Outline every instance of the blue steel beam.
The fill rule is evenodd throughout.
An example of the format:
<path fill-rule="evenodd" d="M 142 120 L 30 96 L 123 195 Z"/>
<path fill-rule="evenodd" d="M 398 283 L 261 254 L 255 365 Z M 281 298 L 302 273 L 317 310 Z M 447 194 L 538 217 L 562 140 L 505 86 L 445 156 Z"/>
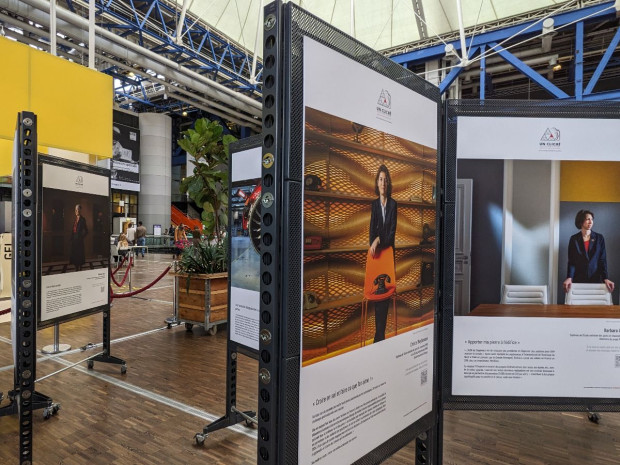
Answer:
<path fill-rule="evenodd" d="M 449 73 L 442 81 L 439 86 L 440 92 L 441 94 L 450 86 L 463 70 L 463 67 L 459 66 L 455 66 Z M 475 54 L 478 51 L 479 47 L 472 47 L 469 51 L 468 58 L 471 59 Z"/>
<path fill-rule="evenodd" d="M 584 24 L 582 20 L 576 24 L 575 49 L 575 100 L 582 100 L 583 92 L 583 58 L 584 36 Z"/>
<path fill-rule="evenodd" d="M 115 97 L 122 97 L 130 100 L 150 107 L 160 111 L 175 113 L 180 115 L 184 106 L 187 107 L 187 105 L 172 99 L 168 100 L 166 105 L 162 105 L 161 102 L 154 102 L 149 96 L 143 83 L 150 80 L 146 77 L 137 76 L 131 79 L 115 66 L 100 71 L 111 76 L 121 84 L 114 87 Z M 120 102 L 119 105 L 123 108 L 130 109 L 128 102 Z"/>
<path fill-rule="evenodd" d="M 487 45 L 492 42 L 500 42 L 511 37 L 516 36 L 523 37 L 540 34 L 542 31 L 542 21 L 538 20 L 532 20 L 521 24 L 501 29 L 479 34 L 471 42 L 473 46 Z M 587 16 L 589 20 L 600 20 L 603 18 L 615 18 L 614 1 L 609 1 L 601 4 L 551 16 L 554 20 L 554 26 L 556 30 L 561 27 L 571 23 L 577 22 Z M 400 64 L 414 63 L 420 63 L 445 56 L 445 45 L 444 43 L 419 50 L 413 51 L 398 55 L 394 55 L 389 58 Z M 455 40 L 447 43 L 453 45 L 456 51 L 461 49 L 460 40 Z"/>
<path fill-rule="evenodd" d="M 497 44 L 492 43 L 488 45 L 499 54 L 502 58 L 513 66 L 518 70 L 551 94 L 556 98 L 569 98 L 569 95 L 567 94 L 530 67 L 524 63 L 512 54 Z"/>
<path fill-rule="evenodd" d="M 584 95 L 590 95 L 595 86 L 602 74 L 620 41 L 620 26 L 610 43 L 589 82 L 584 92 Z"/>
<path fill-rule="evenodd" d="M 150 50 L 163 55 L 176 53 L 179 62 L 192 60 L 200 64 L 198 69 L 216 79 L 221 79 L 226 86 L 234 90 L 242 90 L 247 91 L 256 98 L 260 99 L 260 88 L 255 82 L 251 82 L 251 66 L 252 58 L 243 50 L 233 45 L 229 39 L 222 37 L 198 24 L 191 18 L 186 16 L 183 25 L 184 45 L 176 44 L 173 27 L 181 14 L 173 7 L 159 0 L 96 0 L 98 17 L 104 24 L 98 23 L 111 31 L 122 30 L 124 34 L 131 33 L 137 35 L 140 45 L 145 45 L 146 36 L 159 43 Z M 120 25 L 107 20 L 103 20 L 102 13 L 119 20 Z M 262 63 L 257 63 L 257 74 L 262 73 Z M 66 0 L 69 7 L 73 7 L 70 0 Z"/>

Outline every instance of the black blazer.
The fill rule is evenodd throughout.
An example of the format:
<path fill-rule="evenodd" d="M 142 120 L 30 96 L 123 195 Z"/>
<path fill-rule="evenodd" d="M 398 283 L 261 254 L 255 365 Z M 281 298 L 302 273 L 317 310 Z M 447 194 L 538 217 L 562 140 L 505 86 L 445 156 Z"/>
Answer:
<path fill-rule="evenodd" d="M 602 235 L 592 231 L 590 239 L 589 249 L 586 253 L 581 231 L 570 237 L 568 248 L 568 260 L 567 277 L 572 278 L 573 282 L 580 283 L 601 283 L 604 279 L 608 279 L 605 242 Z"/>
<path fill-rule="evenodd" d="M 387 198 L 385 220 L 384 222 L 383 218 L 381 206 L 379 197 L 371 202 L 371 218 L 369 232 L 369 245 L 372 245 L 373 241 L 378 237 L 380 238 L 380 243 L 377 249 L 379 251 L 391 246 L 393 247 L 395 242 L 395 234 L 397 222 L 397 202 L 392 198 Z"/>

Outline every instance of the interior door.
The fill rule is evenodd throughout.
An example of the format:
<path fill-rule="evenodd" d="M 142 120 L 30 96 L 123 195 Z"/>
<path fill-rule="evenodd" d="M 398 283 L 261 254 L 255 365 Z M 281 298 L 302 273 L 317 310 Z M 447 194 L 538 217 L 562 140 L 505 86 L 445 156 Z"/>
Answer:
<path fill-rule="evenodd" d="M 471 265 L 471 229 L 472 199 L 473 179 L 457 179 L 456 196 L 455 258 L 454 277 L 454 315 L 465 315 L 469 313 L 470 309 L 470 287 Z"/>

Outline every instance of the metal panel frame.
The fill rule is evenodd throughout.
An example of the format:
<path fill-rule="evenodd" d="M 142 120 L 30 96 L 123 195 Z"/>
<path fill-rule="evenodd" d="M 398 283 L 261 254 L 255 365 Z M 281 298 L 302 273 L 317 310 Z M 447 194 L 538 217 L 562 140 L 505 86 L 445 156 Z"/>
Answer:
<path fill-rule="evenodd" d="M 232 210 L 229 203 L 227 233 L 229 237 L 227 255 L 229 275 L 228 284 L 228 303 L 227 318 L 228 324 L 226 368 L 226 386 L 225 415 L 204 427 L 201 433 L 196 433 L 195 438 L 199 445 L 203 444 L 208 434 L 217 430 L 235 425 L 244 421 L 248 427 L 257 422 L 255 411 L 239 411 L 236 406 L 237 368 L 238 355 L 241 354 L 257 360 L 259 351 L 231 339 L 231 286 L 230 273 L 231 267 L 230 262 L 232 254 Z M 258 135 L 231 143 L 229 147 L 229 186 L 232 186 L 232 154 L 254 148 L 262 147 L 262 138 Z M 229 200 L 232 196 L 232 187 L 229 187 Z"/>
<path fill-rule="evenodd" d="M 37 201 L 38 207 L 37 214 L 40 225 L 42 210 L 42 184 L 43 180 L 42 173 L 43 165 L 51 165 L 107 177 L 108 183 L 108 199 L 107 203 L 108 213 L 108 218 L 111 218 L 111 204 L 109 200 L 110 184 L 110 170 L 97 166 L 80 163 L 69 160 L 47 155 L 38 157 L 38 184 Z M 43 322 L 40 321 L 41 302 L 41 294 L 40 292 L 38 298 L 37 321 L 37 329 L 39 330 L 60 323 L 71 321 L 82 317 L 101 312 L 109 313 L 110 307 L 110 300 L 108 292 L 108 300 L 107 304 L 101 305 L 69 315 L 59 317 Z M 37 279 L 41 283 L 42 269 L 41 271 L 42 259 L 42 254 L 40 249 L 36 259 L 37 271 Z M 42 241 L 42 233 L 38 239 L 38 246 L 41 247 Z M 110 275 L 108 272 L 108 280 L 107 287 L 109 290 L 110 284 Z"/>
<path fill-rule="evenodd" d="M 388 59 L 291 3 L 281 6 L 277 1 L 265 8 L 264 54 L 263 173 L 261 276 L 261 321 L 259 371 L 259 421 L 258 464 L 298 463 L 298 422 L 301 326 L 301 216 L 303 125 L 303 37 L 307 36 L 368 67 L 437 102 L 438 133 L 440 125 L 439 89 Z M 435 394 L 432 411 L 357 461 L 360 465 L 380 462 L 413 439 L 420 435 L 420 450 L 427 450 L 434 437 L 437 410 Z M 437 390 L 438 357 L 434 356 L 434 394 Z M 438 345 L 438 317 L 435 313 L 435 353 Z M 420 455 L 425 461 L 428 453 Z"/>
<path fill-rule="evenodd" d="M 454 264 L 453 252 L 454 248 L 454 207 L 450 213 L 447 207 L 442 228 L 444 241 L 443 250 L 442 276 L 443 290 L 442 313 L 444 317 L 441 325 L 442 343 L 442 366 L 441 381 L 442 410 L 503 410 L 526 411 L 588 411 L 595 407 L 597 411 L 620 411 L 620 398 L 532 397 L 496 396 L 456 396 L 451 394 L 452 384 L 453 334 L 454 317 L 452 296 Z M 552 100 L 548 101 L 516 101 L 449 100 L 445 103 L 444 134 L 446 172 L 445 187 L 446 206 L 454 204 L 456 188 L 456 167 L 458 118 L 462 116 L 501 117 L 555 117 L 580 119 L 595 118 L 601 119 L 620 118 L 620 105 L 616 102 L 577 102 Z"/>
<path fill-rule="evenodd" d="M 19 440 L 20 444 L 19 459 L 21 465 L 32 465 L 33 426 L 32 422 L 33 404 L 32 399 L 35 394 L 36 366 L 36 331 L 37 313 L 39 309 L 39 283 L 36 260 L 38 249 L 37 195 L 36 194 L 38 173 L 37 166 L 37 119 L 35 114 L 30 112 L 21 112 L 18 116 L 15 145 L 18 151 L 14 166 L 13 195 L 13 213 L 14 217 L 13 250 L 14 269 L 13 284 L 14 312 L 11 324 L 15 331 L 15 339 L 13 348 L 15 356 L 15 392 L 17 396 L 19 424 Z"/>

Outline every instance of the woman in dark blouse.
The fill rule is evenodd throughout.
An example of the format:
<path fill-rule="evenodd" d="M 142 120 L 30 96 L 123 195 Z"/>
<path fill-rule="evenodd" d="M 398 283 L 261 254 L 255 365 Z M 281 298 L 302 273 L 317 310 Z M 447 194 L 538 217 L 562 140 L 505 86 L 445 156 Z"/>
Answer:
<path fill-rule="evenodd" d="M 575 220 L 575 225 L 580 231 L 574 235 L 569 239 L 567 277 L 563 283 L 565 293 L 570 290 L 572 283 L 604 283 L 609 291 L 612 292 L 615 286 L 613 282 L 608 279 L 605 242 L 602 235 L 593 231 L 592 229 L 594 222 L 594 214 L 588 210 L 580 210 L 577 214 Z"/>

